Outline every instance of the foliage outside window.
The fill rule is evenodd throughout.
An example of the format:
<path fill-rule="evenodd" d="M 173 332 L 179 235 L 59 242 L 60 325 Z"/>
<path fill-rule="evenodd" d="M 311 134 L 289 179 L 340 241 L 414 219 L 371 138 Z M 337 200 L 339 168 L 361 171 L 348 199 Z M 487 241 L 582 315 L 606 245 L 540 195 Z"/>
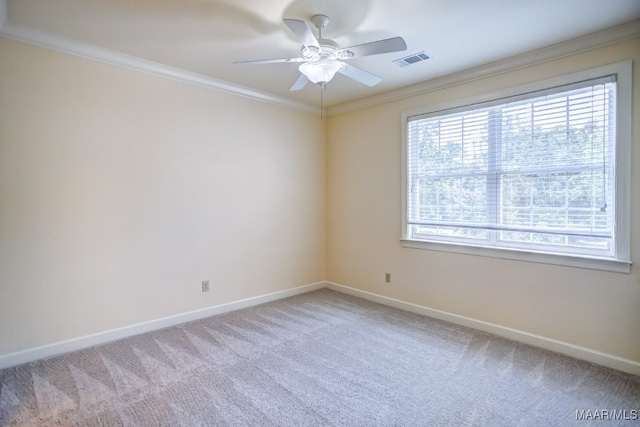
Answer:
<path fill-rule="evenodd" d="M 406 116 L 406 141 L 405 236 L 406 240 L 440 242 L 595 258 L 618 259 L 617 233 L 624 232 L 618 225 L 616 177 L 618 85 L 615 74 L 469 106 Z"/>

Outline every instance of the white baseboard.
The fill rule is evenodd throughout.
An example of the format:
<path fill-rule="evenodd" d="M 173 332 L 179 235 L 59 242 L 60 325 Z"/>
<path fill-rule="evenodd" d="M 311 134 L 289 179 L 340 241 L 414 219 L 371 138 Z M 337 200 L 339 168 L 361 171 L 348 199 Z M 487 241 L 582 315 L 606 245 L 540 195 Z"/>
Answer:
<path fill-rule="evenodd" d="M 9 367 L 82 349 L 135 335 L 205 318 L 211 316 L 257 305 L 320 289 L 327 285 L 324 281 L 310 284 L 219 305 L 153 320 L 111 330 L 63 341 L 0 356 L 0 369 L 4 369 Z"/>
<path fill-rule="evenodd" d="M 119 339 L 192 321 L 297 295 L 326 287 L 333 290 L 418 314 L 446 321 L 497 335 L 611 368 L 636 375 L 640 375 L 640 362 L 623 358 L 567 343 L 502 326 L 388 297 L 331 282 L 319 282 L 197 310 L 153 320 L 129 326 L 67 340 L 0 356 L 0 369 L 6 368 L 102 344 Z"/>
<path fill-rule="evenodd" d="M 327 287 L 330 289 L 396 308 L 479 330 L 527 344 L 573 357 L 635 375 L 640 375 L 640 362 L 627 359 L 541 336 L 459 315 L 419 305 L 365 291 L 331 282 L 327 282 Z"/>

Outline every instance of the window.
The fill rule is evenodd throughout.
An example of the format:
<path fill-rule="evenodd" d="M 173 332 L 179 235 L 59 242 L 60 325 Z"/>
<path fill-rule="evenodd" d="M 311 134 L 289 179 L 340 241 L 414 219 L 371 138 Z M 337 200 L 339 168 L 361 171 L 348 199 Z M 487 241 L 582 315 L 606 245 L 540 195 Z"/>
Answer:
<path fill-rule="evenodd" d="M 630 125 L 630 82 L 628 63 L 554 81 L 552 85 L 498 98 L 491 101 L 404 114 L 405 137 L 404 240 L 410 244 L 430 242 L 430 249 L 460 250 L 450 244 L 508 250 L 511 255 L 516 252 L 542 254 L 553 263 L 566 263 L 567 256 L 603 261 L 623 262 L 622 272 L 629 269 L 628 157 L 630 141 L 625 128 Z M 594 265 L 577 262 L 589 268 Z"/>

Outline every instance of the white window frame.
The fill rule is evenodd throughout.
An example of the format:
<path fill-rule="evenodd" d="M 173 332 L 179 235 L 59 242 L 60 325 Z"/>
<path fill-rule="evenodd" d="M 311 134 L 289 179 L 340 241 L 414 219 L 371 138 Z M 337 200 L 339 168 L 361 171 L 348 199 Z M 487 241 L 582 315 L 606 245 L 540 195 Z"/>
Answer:
<path fill-rule="evenodd" d="M 567 266 L 625 273 L 629 273 L 632 263 L 630 257 L 630 201 L 632 102 L 632 61 L 625 61 L 525 85 L 501 90 L 472 97 L 428 106 L 401 113 L 402 144 L 402 230 L 401 243 L 402 247 L 440 251 Z M 445 242 L 432 237 L 427 240 L 409 239 L 409 225 L 407 221 L 408 191 L 408 140 L 407 127 L 411 117 L 464 107 L 468 107 L 501 99 L 598 78 L 615 74 L 617 82 L 617 125 L 615 187 L 616 213 L 615 224 L 615 258 L 604 258 L 585 255 L 563 254 L 517 248 L 486 246 L 472 242 Z"/>

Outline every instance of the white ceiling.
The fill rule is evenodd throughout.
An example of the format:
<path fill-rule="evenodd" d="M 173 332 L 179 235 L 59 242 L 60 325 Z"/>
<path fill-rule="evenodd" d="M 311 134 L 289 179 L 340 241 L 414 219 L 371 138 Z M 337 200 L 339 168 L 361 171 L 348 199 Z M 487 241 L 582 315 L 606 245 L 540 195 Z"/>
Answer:
<path fill-rule="evenodd" d="M 311 105 L 319 105 L 319 87 L 311 84 L 300 92 L 288 92 L 298 75 L 297 64 L 287 63 L 260 65 L 233 64 L 243 60 L 294 57 L 299 55 L 301 44 L 283 23 L 282 18 L 309 19 L 316 14 L 327 14 L 332 20 L 322 35 L 344 47 L 396 36 L 403 36 L 408 46 L 407 51 L 352 59 L 350 63 L 384 78 L 381 83 L 371 88 L 338 74 L 328 85 L 324 97 L 324 106 L 335 106 L 481 65 L 572 39 L 640 18 L 640 0 L 303 0 L 6 0 L 7 22 L 22 27 L 37 30 L 199 74 L 296 102 Z M 432 59 L 402 68 L 391 61 L 424 50 Z"/>

